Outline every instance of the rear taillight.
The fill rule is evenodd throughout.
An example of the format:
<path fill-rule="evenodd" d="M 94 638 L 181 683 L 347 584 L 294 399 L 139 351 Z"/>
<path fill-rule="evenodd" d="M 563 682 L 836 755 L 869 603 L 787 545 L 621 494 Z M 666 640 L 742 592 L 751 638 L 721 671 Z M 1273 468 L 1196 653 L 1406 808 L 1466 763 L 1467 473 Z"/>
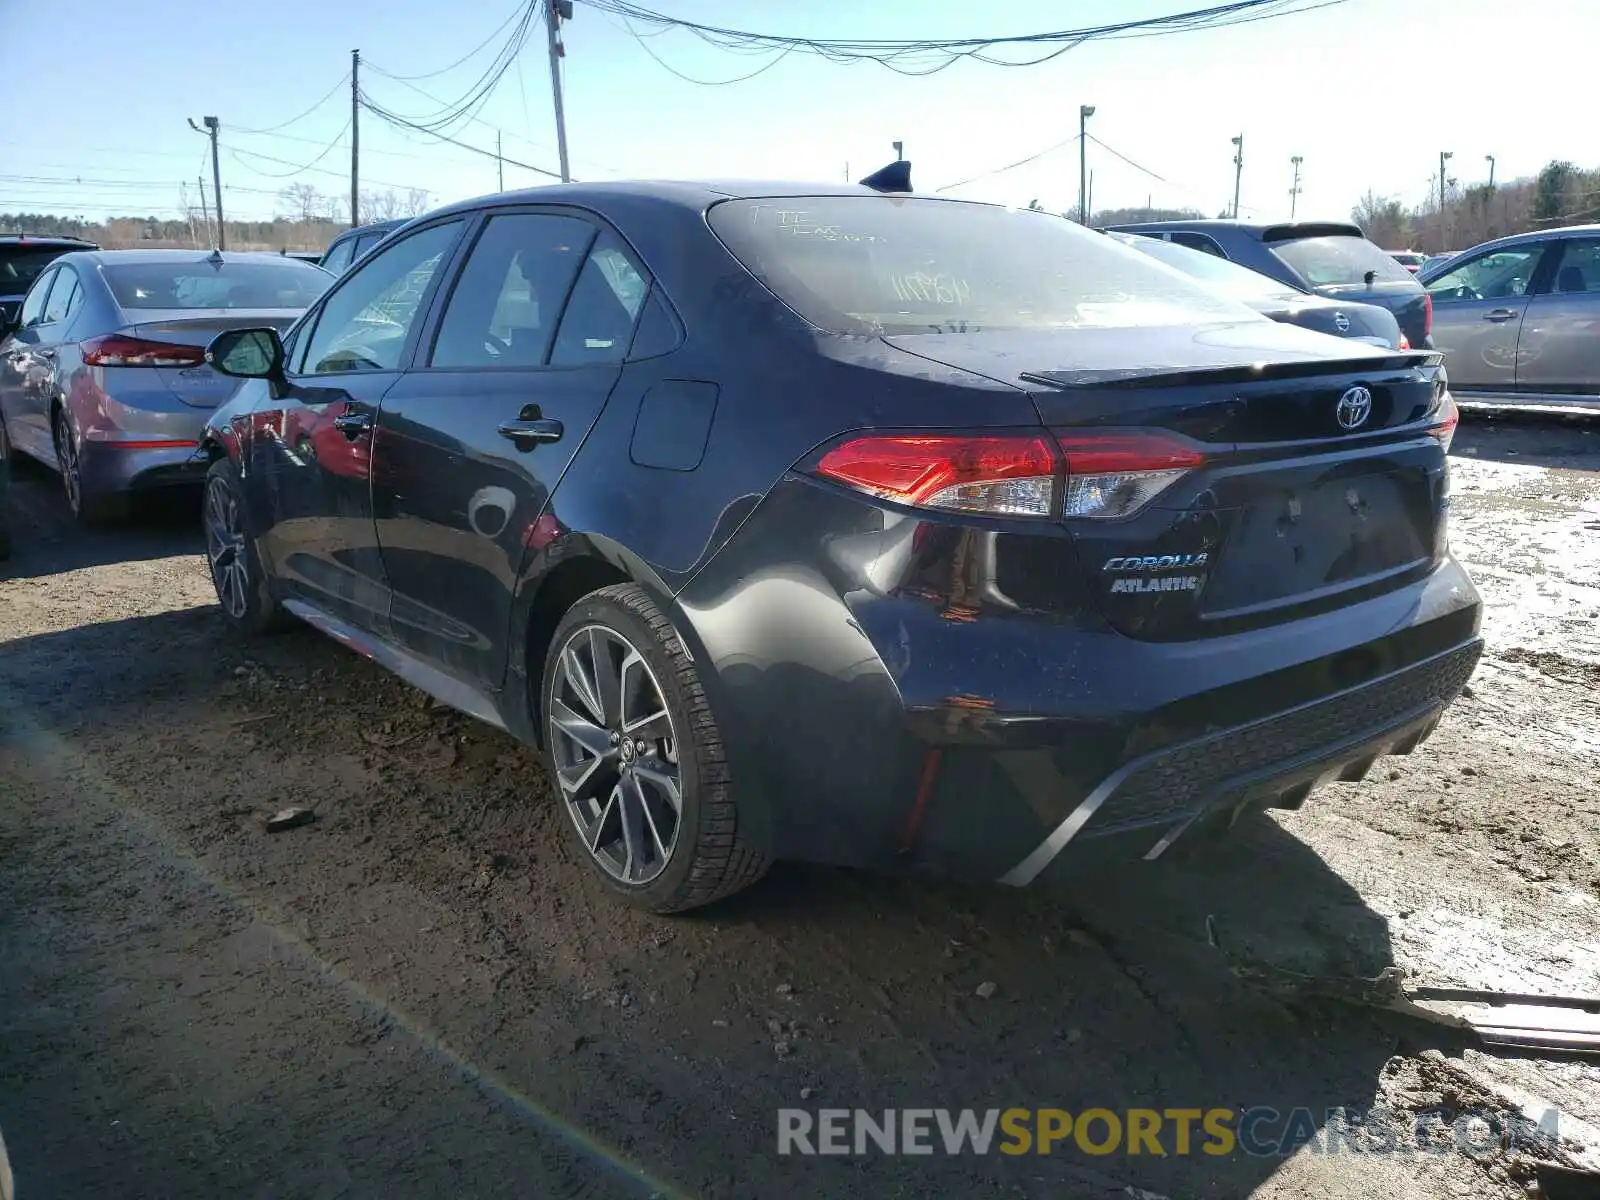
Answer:
<path fill-rule="evenodd" d="M 1189 444 L 1159 433 L 1083 434 L 1064 431 L 1058 435 L 1058 444 L 1066 460 L 1067 476 L 1064 515 L 1069 518 L 1108 519 L 1126 517 L 1138 512 L 1185 474 L 1204 462 L 1204 454 Z"/>
<path fill-rule="evenodd" d="M 1424 337 L 1430 336 L 1433 322 L 1433 301 L 1430 293 L 1424 292 Z"/>
<path fill-rule="evenodd" d="M 88 365 L 106 367 L 169 367 L 186 368 L 205 364 L 203 348 L 114 334 L 109 334 L 83 342 L 83 361 Z"/>
<path fill-rule="evenodd" d="M 1411 349 L 1409 341 L 1406 335 L 1402 332 L 1399 337 L 1397 349 L 1404 351 Z"/>
<path fill-rule="evenodd" d="M 1056 510 L 1057 460 L 1047 440 L 1040 436 L 911 435 L 858 437 L 828 451 L 816 466 L 818 474 L 878 498 L 912 506 L 1000 516 L 1051 516 Z"/>
<path fill-rule="evenodd" d="M 1448 390 L 1441 390 L 1439 403 L 1435 413 L 1435 420 L 1428 432 L 1439 441 L 1443 449 L 1448 452 L 1459 421 L 1459 410 Z"/>
<path fill-rule="evenodd" d="M 1035 435 L 871 435 L 853 439 L 827 451 L 816 465 L 817 474 L 875 497 L 909 506 L 993 516 L 1110 519 L 1132 516 L 1205 459 L 1201 451 L 1185 442 L 1161 433 L 1060 431 L 1053 439 Z"/>

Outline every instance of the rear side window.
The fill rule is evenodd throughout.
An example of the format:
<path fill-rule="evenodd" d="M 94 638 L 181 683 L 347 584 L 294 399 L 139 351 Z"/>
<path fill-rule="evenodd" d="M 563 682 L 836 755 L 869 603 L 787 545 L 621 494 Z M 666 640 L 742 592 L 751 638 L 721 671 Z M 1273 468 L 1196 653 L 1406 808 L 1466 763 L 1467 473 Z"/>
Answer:
<path fill-rule="evenodd" d="M 495 366 L 528 368 L 543 365 L 574 278 L 583 263 L 595 230 L 586 220 L 553 214 L 511 213 L 492 217 L 473 248 L 445 310 L 430 360 L 431 367 L 456 369 Z"/>
<path fill-rule="evenodd" d="M 36 279 L 25 299 L 20 312 L 19 319 L 20 326 L 25 327 L 39 323 L 42 316 L 51 286 L 57 272 L 52 272 Z"/>
<path fill-rule="evenodd" d="M 314 302 L 333 280 L 327 273 L 300 261 L 284 258 L 276 262 L 229 262 L 217 267 L 203 260 L 192 263 L 169 261 L 112 264 L 103 267 L 103 274 L 119 305 L 125 309 L 304 309 Z"/>
<path fill-rule="evenodd" d="M 1532 243 L 1501 251 L 1493 252 L 1467 261 L 1435 278 L 1426 285 L 1428 293 L 1439 303 L 1520 297 L 1527 294 L 1545 249 L 1542 243 Z"/>
<path fill-rule="evenodd" d="M 349 238 L 337 244 L 329 250 L 322 265 L 324 269 L 337 275 L 343 272 L 351 264 L 355 239 Z"/>
<path fill-rule="evenodd" d="M 59 324 L 71 319 L 81 306 L 82 300 L 81 284 L 75 271 L 65 267 L 59 270 L 44 310 L 43 324 Z"/>
<path fill-rule="evenodd" d="M 1359 236 L 1334 235 L 1271 241 L 1266 244 L 1272 252 L 1313 287 L 1363 285 L 1368 271 L 1372 272 L 1374 283 L 1411 281 L 1414 277 L 1404 266 L 1373 243 Z"/>
<path fill-rule="evenodd" d="M 636 318 L 643 304 L 649 286 L 610 233 L 601 234 L 585 262 L 566 307 L 550 359 L 551 365 L 574 365 L 621 362 L 628 351 Z"/>
<path fill-rule="evenodd" d="M 1206 235 L 1189 231 L 1174 231 L 1168 235 L 1170 241 L 1181 246 L 1206 253 L 1213 256 L 1222 258 L 1226 257 L 1220 245 L 1213 239 Z"/>
<path fill-rule="evenodd" d="M 709 210 L 711 227 L 746 268 L 813 325 L 835 332 L 901 334 L 1202 324 L 1262 320 L 1256 313 L 1148 260 L 1143 254 L 1056 216 L 989 205 L 915 197 L 864 195 L 725 201 Z"/>

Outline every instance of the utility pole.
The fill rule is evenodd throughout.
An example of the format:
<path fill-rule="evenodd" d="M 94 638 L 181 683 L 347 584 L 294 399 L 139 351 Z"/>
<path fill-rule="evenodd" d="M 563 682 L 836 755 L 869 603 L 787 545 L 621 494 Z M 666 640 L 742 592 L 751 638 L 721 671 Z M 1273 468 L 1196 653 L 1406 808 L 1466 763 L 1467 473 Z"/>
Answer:
<path fill-rule="evenodd" d="M 1291 221 L 1295 218 L 1297 207 L 1297 198 L 1301 191 L 1300 182 L 1301 166 L 1303 162 L 1303 156 L 1293 155 L 1290 160 L 1293 167 L 1293 182 L 1290 190 L 1291 204 Z"/>
<path fill-rule="evenodd" d="M 358 79 L 360 62 L 359 49 L 354 49 L 350 52 L 352 57 L 351 78 L 351 104 L 352 108 L 351 127 L 352 139 L 351 162 L 351 186 L 350 199 L 351 229 L 360 225 L 359 196 L 359 124 L 360 96 Z"/>
<path fill-rule="evenodd" d="M 1487 162 L 1489 167 L 1488 186 L 1492 190 L 1494 186 L 1495 174 L 1495 156 L 1491 154 L 1485 156 Z"/>
<path fill-rule="evenodd" d="M 202 214 L 205 227 L 205 241 L 212 241 L 210 213 L 206 198 L 203 176 L 197 176 L 197 181 L 202 208 Z"/>
<path fill-rule="evenodd" d="M 501 155 L 502 147 L 502 137 L 501 132 L 497 129 L 496 148 L 497 169 L 498 177 L 498 190 L 504 192 L 504 175 L 503 171 L 504 161 Z"/>
<path fill-rule="evenodd" d="M 1239 216 L 1240 195 L 1243 159 L 1243 146 L 1244 136 L 1242 132 L 1230 140 L 1236 149 L 1233 161 L 1236 169 L 1234 194 L 1232 210 L 1233 219 L 1237 220 Z"/>
<path fill-rule="evenodd" d="M 1453 152 L 1441 151 L 1439 157 L 1439 199 L 1441 219 L 1441 224 L 1446 205 L 1446 162 L 1453 157 Z"/>
<path fill-rule="evenodd" d="M 562 91 L 560 60 L 565 57 L 565 50 L 559 35 L 559 27 L 562 20 L 571 20 L 573 13 L 572 0 L 545 0 L 549 54 L 549 66 L 552 86 L 554 115 L 556 125 L 561 182 L 570 182 L 570 176 Z"/>
<path fill-rule="evenodd" d="M 202 120 L 204 128 L 189 118 L 188 123 L 195 131 L 207 134 L 210 140 L 213 171 L 214 196 L 217 236 L 216 247 L 219 251 L 225 249 L 225 229 L 221 194 L 219 152 L 219 144 L 220 120 L 214 116 L 204 116 Z"/>
<path fill-rule="evenodd" d="M 1092 198 L 1093 190 L 1093 172 L 1091 171 L 1089 175 L 1088 183 L 1086 191 L 1086 216 L 1085 225 L 1089 224 L 1089 219 L 1092 218 L 1093 208 Z"/>
<path fill-rule="evenodd" d="M 1079 138 L 1080 154 L 1079 221 L 1081 225 L 1088 225 L 1088 184 L 1086 160 L 1086 146 L 1087 142 L 1086 125 L 1088 119 L 1095 114 L 1095 107 L 1091 105 L 1080 105 L 1080 134 Z"/>

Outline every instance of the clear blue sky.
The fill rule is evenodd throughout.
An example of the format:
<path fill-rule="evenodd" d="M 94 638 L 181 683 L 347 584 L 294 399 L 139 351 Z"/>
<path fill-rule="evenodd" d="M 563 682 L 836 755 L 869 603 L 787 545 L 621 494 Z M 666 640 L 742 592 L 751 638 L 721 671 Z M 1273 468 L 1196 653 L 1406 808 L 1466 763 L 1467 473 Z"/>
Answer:
<path fill-rule="evenodd" d="M 1344 215 L 1367 188 L 1416 202 L 1426 194 L 1442 149 L 1455 152 L 1449 170 L 1465 184 L 1484 178 L 1490 153 L 1500 180 L 1533 173 L 1553 156 L 1599 166 L 1591 51 L 1600 41 L 1600 5 L 1572 0 L 1350 0 L 1322 10 L 1218 31 L 1084 45 L 1041 67 L 1004 69 L 966 62 L 927 78 L 904 78 L 871 63 L 842 66 L 796 53 L 751 81 L 713 88 L 683 82 L 658 65 L 619 23 L 579 2 L 565 33 L 569 142 L 578 178 L 723 176 L 838 179 L 882 165 L 901 138 L 921 191 L 987 172 L 1075 135 L 1079 104 L 1096 105 L 1090 131 L 1165 183 L 1089 145 L 1095 207 L 1192 204 L 1214 215 L 1233 194 L 1232 135 L 1245 133 L 1242 209 L 1265 216 L 1286 215 L 1293 154 L 1305 156 L 1299 215 Z M 175 0 L 0 0 L 0 52 L 11 98 L 1 135 L 0 208 L 86 215 L 177 213 L 181 185 L 209 172 L 205 141 L 184 120 L 214 113 L 222 119 L 224 198 L 228 217 L 266 217 L 284 208 L 276 192 L 294 180 L 348 196 L 348 87 L 304 119 L 267 134 L 337 86 L 354 47 L 372 64 L 363 81 L 375 101 L 405 115 L 422 116 L 439 105 L 377 71 L 413 76 L 442 68 L 483 40 L 516 6 L 515 0 L 444 4 L 436 0 L 281 0 L 268 6 Z M 1032 32 L 1200 7 L 1198 0 L 876 0 L 871 5 L 835 0 L 647 0 L 650 7 L 708 23 L 811 36 L 910 37 Z M 362 172 L 369 185 L 425 188 L 437 204 L 496 189 L 495 162 L 362 116 Z M 492 151 L 499 129 L 507 156 L 555 168 L 548 66 L 541 32 L 474 123 L 455 135 Z M 1078 153 L 1071 147 L 957 190 L 956 195 L 1063 210 L 1076 204 Z M 679 72 L 728 80 L 761 64 L 672 31 L 647 44 Z M 488 54 L 415 85 L 447 102 L 464 93 L 487 61 Z M 508 165 L 507 187 L 533 185 L 540 177 Z M 41 50 L 33 31 L 52 31 Z"/>

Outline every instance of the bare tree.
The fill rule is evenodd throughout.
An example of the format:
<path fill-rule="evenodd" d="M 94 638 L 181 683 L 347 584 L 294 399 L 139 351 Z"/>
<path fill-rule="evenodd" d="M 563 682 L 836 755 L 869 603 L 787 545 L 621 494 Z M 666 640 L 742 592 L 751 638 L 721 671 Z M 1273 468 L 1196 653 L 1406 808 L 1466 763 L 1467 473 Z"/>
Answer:
<path fill-rule="evenodd" d="M 1369 190 L 1352 210 L 1351 217 L 1370 240 L 1390 249 L 1402 249 L 1409 247 L 1412 236 L 1411 224 L 1404 208 L 1398 200 L 1377 195 Z"/>
<path fill-rule="evenodd" d="M 431 200 L 431 193 L 424 189 L 410 188 L 401 204 L 404 216 L 411 217 L 419 216 L 427 212 L 432 207 Z"/>
<path fill-rule="evenodd" d="M 296 182 L 286 186 L 280 191 L 279 198 L 290 220 L 306 223 L 325 219 L 329 206 L 329 199 L 314 186 L 308 183 Z"/>

